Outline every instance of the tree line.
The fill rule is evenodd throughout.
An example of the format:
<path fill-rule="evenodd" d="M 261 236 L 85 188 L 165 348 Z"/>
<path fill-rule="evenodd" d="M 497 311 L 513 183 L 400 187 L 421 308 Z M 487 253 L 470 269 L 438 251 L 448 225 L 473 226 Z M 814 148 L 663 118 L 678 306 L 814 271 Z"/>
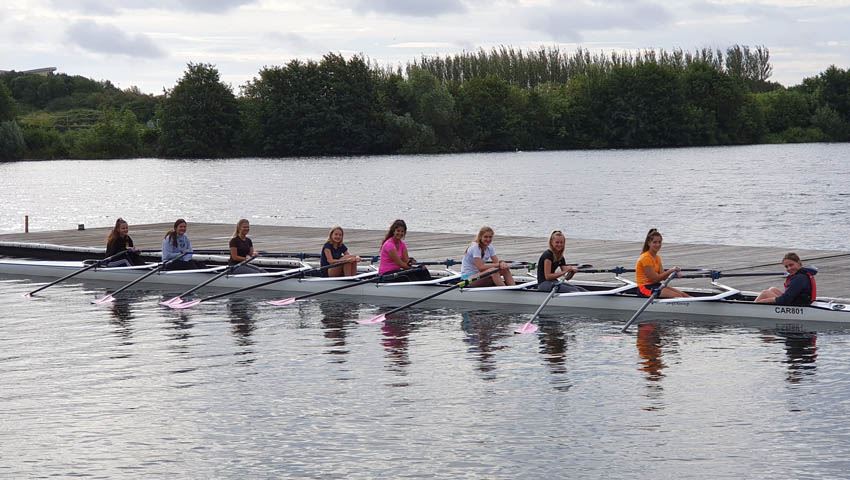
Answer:
<path fill-rule="evenodd" d="M 110 83 L 62 74 L 43 76 L 12 73 L 0 76 L 0 159 L 103 158 L 162 157 L 203 158 L 242 156 L 270 157 L 603 148 L 640 148 L 799 142 L 841 142 L 850 140 L 850 71 L 835 66 L 790 88 L 769 81 L 772 71 L 767 48 L 735 45 L 724 51 L 707 49 L 597 54 L 581 49 L 569 53 L 553 48 L 525 51 L 504 47 L 441 57 L 423 57 L 395 70 L 375 65 L 362 56 L 347 58 L 330 52 L 320 60 L 294 60 L 282 66 L 267 66 L 237 91 L 222 81 L 215 65 L 190 63 L 174 87 L 160 95 L 145 95 L 135 88 L 120 90 Z"/>

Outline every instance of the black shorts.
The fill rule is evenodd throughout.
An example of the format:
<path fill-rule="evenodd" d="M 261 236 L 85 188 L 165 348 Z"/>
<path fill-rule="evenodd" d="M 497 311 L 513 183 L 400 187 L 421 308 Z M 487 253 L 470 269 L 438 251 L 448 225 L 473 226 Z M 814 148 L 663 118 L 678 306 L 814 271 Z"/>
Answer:
<path fill-rule="evenodd" d="M 640 285 L 637 290 L 639 295 L 643 297 L 647 298 L 651 296 L 653 291 L 661 286 L 661 283 L 656 283 L 652 284 Z"/>

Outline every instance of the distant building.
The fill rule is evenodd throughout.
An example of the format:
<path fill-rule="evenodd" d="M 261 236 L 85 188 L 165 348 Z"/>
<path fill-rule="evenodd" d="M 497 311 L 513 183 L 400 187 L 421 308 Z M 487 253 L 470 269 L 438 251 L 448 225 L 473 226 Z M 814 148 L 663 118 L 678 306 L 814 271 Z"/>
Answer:
<path fill-rule="evenodd" d="M 42 68 L 20 71 L 10 70 L 0 70 L 0 75 L 12 73 L 27 74 L 32 74 L 46 76 L 56 71 L 58 69 L 55 67 L 46 67 Z"/>

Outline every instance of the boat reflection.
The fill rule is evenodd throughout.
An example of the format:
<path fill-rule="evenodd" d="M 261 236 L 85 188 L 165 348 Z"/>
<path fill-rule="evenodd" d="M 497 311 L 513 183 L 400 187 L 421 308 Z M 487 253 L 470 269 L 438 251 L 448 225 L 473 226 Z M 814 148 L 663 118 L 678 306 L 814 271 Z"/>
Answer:
<path fill-rule="evenodd" d="M 572 387 L 572 383 L 567 375 L 566 356 L 568 341 L 568 326 L 561 322 L 541 322 L 539 324 L 538 337 L 540 344 L 539 351 L 542 356 L 549 371 L 553 375 L 552 380 L 553 388 L 559 391 L 567 391 Z"/>
<path fill-rule="evenodd" d="M 461 327 L 465 333 L 464 342 L 469 345 L 468 351 L 477 361 L 477 371 L 481 373 L 481 379 L 490 381 L 496 379 L 496 369 L 495 352 L 507 348 L 507 345 L 498 345 L 499 340 L 512 336 L 511 324 L 505 321 L 504 316 L 486 312 L 463 312 Z"/>
<path fill-rule="evenodd" d="M 786 356 L 785 362 L 787 366 L 786 382 L 793 384 L 797 384 L 803 381 L 807 377 L 813 376 L 816 372 L 817 348 L 817 336 L 815 332 L 809 332 L 803 330 L 797 326 L 780 326 L 777 330 L 777 335 L 784 341 Z"/>

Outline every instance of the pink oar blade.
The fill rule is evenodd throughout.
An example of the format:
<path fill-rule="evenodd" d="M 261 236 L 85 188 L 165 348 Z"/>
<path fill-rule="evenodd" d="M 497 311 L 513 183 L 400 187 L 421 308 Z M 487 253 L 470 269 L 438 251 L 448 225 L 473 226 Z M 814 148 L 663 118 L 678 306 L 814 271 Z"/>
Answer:
<path fill-rule="evenodd" d="M 521 326 L 514 331 L 514 333 L 519 334 L 528 334 L 533 333 L 538 331 L 538 326 L 530 322 L 527 322 Z"/>
<path fill-rule="evenodd" d="M 165 306 L 169 306 L 172 304 L 176 303 L 180 303 L 183 301 L 181 297 L 177 296 L 179 297 L 174 297 L 170 299 L 159 302 L 160 305 Z"/>
<path fill-rule="evenodd" d="M 202 302 L 201 301 L 200 298 L 196 300 L 189 301 L 187 302 L 175 303 L 171 303 L 167 305 L 169 307 L 173 309 L 187 309 L 192 307 Z"/>
<path fill-rule="evenodd" d="M 106 303 L 110 303 L 115 301 L 115 298 L 111 295 L 107 295 L 103 297 L 92 301 L 93 304 L 98 304 L 98 305 Z"/>
<path fill-rule="evenodd" d="M 267 303 L 271 305 L 278 306 L 286 306 L 292 304 L 296 302 L 296 298 L 295 297 L 291 297 L 289 298 L 277 300 L 272 300 L 265 303 Z"/>
<path fill-rule="evenodd" d="M 35 297 L 29 293 L 25 293 L 23 296 L 26 298 L 31 299 Z"/>
<path fill-rule="evenodd" d="M 364 325 L 375 324 L 384 322 L 386 319 L 385 315 L 382 314 L 371 318 L 372 319 L 362 320 L 358 320 L 358 323 Z"/>

